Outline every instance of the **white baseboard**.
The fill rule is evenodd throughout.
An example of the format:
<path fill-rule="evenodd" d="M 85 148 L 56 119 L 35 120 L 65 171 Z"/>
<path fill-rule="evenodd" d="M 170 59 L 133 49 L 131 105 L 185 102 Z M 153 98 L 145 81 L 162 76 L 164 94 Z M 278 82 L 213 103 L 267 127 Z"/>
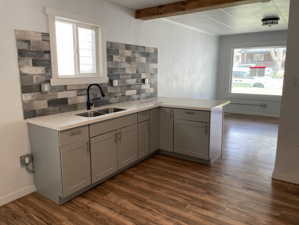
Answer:
<path fill-rule="evenodd" d="M 242 115 L 257 116 L 267 117 L 274 118 L 280 118 L 280 115 L 271 114 L 261 113 L 245 112 L 229 111 L 225 111 L 225 113 L 230 114 L 237 114 Z"/>
<path fill-rule="evenodd" d="M 15 200 L 31 193 L 35 191 L 36 191 L 36 189 L 34 185 L 30 185 L 14 192 L 12 192 L 4 196 L 0 196 L 0 206 L 4 205 Z"/>

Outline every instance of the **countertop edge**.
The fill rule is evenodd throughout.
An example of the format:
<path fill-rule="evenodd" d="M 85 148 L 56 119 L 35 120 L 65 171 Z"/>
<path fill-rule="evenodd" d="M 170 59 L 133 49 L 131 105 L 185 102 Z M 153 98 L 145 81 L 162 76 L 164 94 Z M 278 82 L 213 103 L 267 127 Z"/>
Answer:
<path fill-rule="evenodd" d="M 87 120 L 75 122 L 75 123 L 71 125 L 61 126 L 60 127 L 54 126 L 49 123 L 40 121 L 34 121 L 34 119 L 27 119 L 24 121 L 28 124 L 34 125 L 50 129 L 57 131 L 63 131 L 72 129 L 83 126 L 86 126 L 94 123 L 101 122 L 112 119 L 115 119 L 124 116 L 136 113 L 143 111 L 161 107 L 175 108 L 182 109 L 196 110 L 205 111 L 212 111 L 214 107 L 215 108 L 221 108 L 226 105 L 230 103 L 230 101 L 227 101 L 223 100 L 223 103 L 216 105 L 212 107 L 190 106 L 186 105 L 178 105 L 170 103 L 160 102 L 152 103 L 152 105 L 136 108 L 130 109 L 130 108 L 124 111 L 111 114 L 104 115 L 100 117 L 92 118 L 87 119 Z M 73 112 L 68 112 L 68 114 L 73 115 L 78 114 L 78 110 Z M 114 105 L 110 105 L 110 107 L 114 106 L 116 107 L 125 108 L 127 107 L 116 106 L 120 104 L 112 104 Z M 106 107 L 108 106 L 103 106 L 101 107 L 97 107 L 100 108 Z M 62 114 L 58 114 L 56 115 L 60 115 Z M 95 110 L 97 109 L 96 107 Z"/>

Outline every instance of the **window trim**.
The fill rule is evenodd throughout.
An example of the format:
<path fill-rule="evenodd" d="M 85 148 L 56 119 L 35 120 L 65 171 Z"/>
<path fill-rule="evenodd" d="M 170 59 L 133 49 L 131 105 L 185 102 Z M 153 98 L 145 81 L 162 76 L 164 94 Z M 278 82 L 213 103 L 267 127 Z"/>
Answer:
<path fill-rule="evenodd" d="M 282 95 L 272 95 L 252 94 L 232 93 L 232 80 L 233 70 L 232 70 L 234 62 L 234 50 L 237 49 L 244 48 L 248 49 L 253 48 L 287 48 L 286 44 L 285 43 L 279 44 L 268 45 L 264 43 L 256 44 L 244 44 L 244 46 L 240 45 L 232 46 L 230 49 L 230 63 L 229 61 L 230 69 L 229 74 L 227 87 L 225 88 L 226 96 L 227 97 L 231 99 L 237 99 L 258 100 L 264 100 L 278 102 L 276 101 L 281 101 L 281 98 L 283 94 L 282 92 Z"/>
<path fill-rule="evenodd" d="M 78 16 L 70 13 L 59 11 L 54 9 L 46 8 L 46 14 L 48 15 L 49 29 L 51 45 L 52 76 L 51 81 L 52 86 L 61 85 L 85 84 L 96 83 L 104 83 L 108 82 L 107 73 L 105 66 L 103 46 L 102 31 L 100 26 L 95 24 L 91 22 L 85 18 L 81 18 Z M 78 65 L 80 58 L 79 60 L 78 44 L 77 40 L 74 40 L 74 47 L 75 55 L 74 53 L 75 61 L 75 71 L 77 75 L 73 76 L 66 75 L 64 76 L 59 76 L 58 73 L 57 44 L 56 46 L 56 34 L 55 23 L 56 19 L 67 22 L 75 23 L 77 28 L 73 31 L 77 33 L 73 36 L 78 40 L 78 34 L 77 27 L 85 27 L 92 28 L 96 30 L 96 42 L 97 46 L 96 53 L 96 73 L 92 74 L 80 73 L 80 65 Z M 81 22 L 86 21 L 88 22 Z"/>

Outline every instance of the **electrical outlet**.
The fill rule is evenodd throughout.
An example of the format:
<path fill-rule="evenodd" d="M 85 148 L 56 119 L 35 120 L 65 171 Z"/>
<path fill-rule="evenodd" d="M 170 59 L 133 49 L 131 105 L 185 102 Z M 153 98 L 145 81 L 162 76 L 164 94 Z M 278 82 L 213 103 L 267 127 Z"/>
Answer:
<path fill-rule="evenodd" d="M 149 79 L 145 78 L 143 80 L 142 78 L 142 83 L 145 84 L 149 84 Z"/>
<path fill-rule="evenodd" d="M 26 167 L 31 164 L 32 164 L 33 160 L 33 155 L 31 154 L 27 154 L 20 156 L 20 163 L 22 167 Z"/>

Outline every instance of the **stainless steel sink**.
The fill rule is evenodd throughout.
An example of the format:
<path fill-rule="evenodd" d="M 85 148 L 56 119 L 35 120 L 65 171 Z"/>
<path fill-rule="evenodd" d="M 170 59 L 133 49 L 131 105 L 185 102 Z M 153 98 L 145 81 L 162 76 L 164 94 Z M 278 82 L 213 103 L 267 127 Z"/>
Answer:
<path fill-rule="evenodd" d="M 90 112 L 86 112 L 78 114 L 77 113 L 78 116 L 87 117 L 95 117 L 103 115 L 104 114 L 99 113 L 96 111 L 88 111 Z"/>
<path fill-rule="evenodd" d="M 123 111 L 126 109 L 116 108 L 107 108 L 100 110 L 96 111 L 96 112 L 104 114 L 108 114 L 118 112 Z"/>
<path fill-rule="evenodd" d="M 103 109 L 94 111 L 90 111 L 78 114 L 77 114 L 78 116 L 87 117 L 96 117 L 104 115 L 113 113 L 123 111 L 126 109 L 116 108 L 105 108 Z"/>

